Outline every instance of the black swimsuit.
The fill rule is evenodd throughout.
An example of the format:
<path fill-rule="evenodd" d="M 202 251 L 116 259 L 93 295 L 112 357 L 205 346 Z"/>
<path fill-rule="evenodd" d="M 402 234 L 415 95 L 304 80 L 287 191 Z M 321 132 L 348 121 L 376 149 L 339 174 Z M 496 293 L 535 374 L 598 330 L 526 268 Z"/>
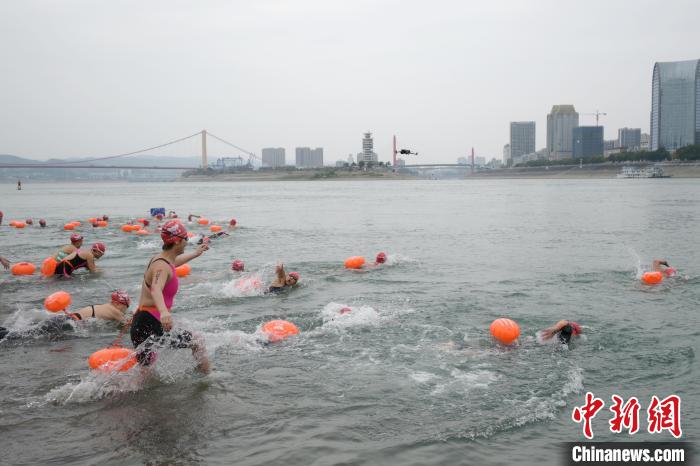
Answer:
<path fill-rule="evenodd" d="M 75 257 L 69 260 L 64 260 L 57 264 L 55 271 L 55 275 L 70 276 L 76 269 L 87 266 L 87 260 L 80 257 L 78 252 Z"/>

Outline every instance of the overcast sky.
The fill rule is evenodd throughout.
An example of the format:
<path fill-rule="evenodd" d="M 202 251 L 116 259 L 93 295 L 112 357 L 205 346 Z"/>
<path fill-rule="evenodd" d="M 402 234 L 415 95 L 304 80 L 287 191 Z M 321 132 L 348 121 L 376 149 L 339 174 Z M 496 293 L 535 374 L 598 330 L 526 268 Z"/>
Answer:
<path fill-rule="evenodd" d="M 616 138 L 618 127 L 640 127 L 648 133 L 653 62 L 700 58 L 700 0 L 545 0 L 459 1 L 355 0 L 143 1 L 5 0 L 0 3 L 0 152 L 33 158 L 112 155 L 151 146 L 206 129 L 259 155 L 262 147 L 285 147 L 290 163 L 296 146 L 323 147 L 326 165 L 361 150 L 362 132 L 372 130 L 380 160 L 390 160 L 392 134 L 398 135 L 399 145 L 419 151 L 420 162 L 454 162 L 474 145 L 477 155 L 501 158 L 503 145 L 508 142 L 510 121 L 533 120 L 537 122 L 537 148 L 545 147 L 546 115 L 553 104 L 573 104 L 580 113 L 602 110 L 606 139 Z M 197 155 L 198 142 L 190 141 L 158 154 Z M 211 142 L 210 156 L 231 155 L 224 145 Z M 594 124 L 594 117 L 581 115 L 580 124 Z"/>

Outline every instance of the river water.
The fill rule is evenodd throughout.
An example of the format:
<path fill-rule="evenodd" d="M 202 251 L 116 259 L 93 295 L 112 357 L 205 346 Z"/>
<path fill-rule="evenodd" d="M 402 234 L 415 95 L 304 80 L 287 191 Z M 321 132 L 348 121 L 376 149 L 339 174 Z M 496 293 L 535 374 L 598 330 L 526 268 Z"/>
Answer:
<path fill-rule="evenodd" d="M 6 215 L 0 231 L 0 256 L 38 263 L 68 241 L 63 222 L 106 214 L 112 219 L 107 230 L 81 226 L 87 242 L 105 241 L 108 253 L 98 263 L 101 273 L 60 280 L 0 274 L 0 325 L 28 335 L 0 343 L 0 461 L 12 464 L 317 464 L 559 464 L 562 442 L 584 440 L 580 425 L 571 421 L 571 412 L 589 390 L 607 403 L 593 423 L 595 440 L 626 440 L 629 436 L 608 431 L 610 395 L 637 396 L 642 406 L 641 431 L 646 431 L 646 407 L 651 396 L 681 396 L 683 439 L 696 442 L 700 425 L 698 373 L 700 254 L 698 235 L 700 184 L 696 180 L 567 180 L 375 181 L 119 184 L 25 184 L 22 191 L 0 184 L 0 208 Z M 41 304 L 49 292 L 70 291 L 76 307 L 107 301 L 112 290 L 121 286 L 137 297 L 146 262 L 160 250 L 158 236 L 140 237 L 119 231 L 118 224 L 161 206 L 186 214 L 202 214 L 219 223 L 235 216 L 240 226 L 228 237 L 213 242 L 211 250 L 192 262 L 193 274 L 182 280 L 174 311 L 176 326 L 202 332 L 214 369 L 207 377 L 197 373 L 189 350 L 160 351 L 154 375 L 146 379 L 137 369 L 116 376 L 89 372 L 86 356 L 114 341 L 118 329 L 110 324 L 89 322 L 53 337 L 29 335 L 34 322 L 48 317 Z M 229 270 L 234 257 L 246 262 L 246 274 L 269 283 L 277 260 L 302 274 L 299 288 L 277 296 L 240 286 L 241 275 Z M 585 335 L 569 346 L 538 344 L 535 332 L 562 319 L 577 320 Z M 284 342 L 263 347 L 259 339 L 261 323 L 278 317 L 298 324 L 301 334 Z M 653 287 L 639 284 L 638 271 L 659 256 L 680 269 L 680 276 Z M 511 317 L 522 327 L 519 347 L 499 347 L 490 338 L 488 326 L 496 317 Z M 381 250 L 390 256 L 385 266 L 362 272 L 343 270 L 344 258 L 362 254 L 370 260 Z M 8 228 L 9 220 L 46 217 L 49 227 Z M 668 432 L 653 435 L 640 431 L 632 440 L 674 440 Z M 341 306 L 351 306 L 353 312 L 339 316 Z"/>

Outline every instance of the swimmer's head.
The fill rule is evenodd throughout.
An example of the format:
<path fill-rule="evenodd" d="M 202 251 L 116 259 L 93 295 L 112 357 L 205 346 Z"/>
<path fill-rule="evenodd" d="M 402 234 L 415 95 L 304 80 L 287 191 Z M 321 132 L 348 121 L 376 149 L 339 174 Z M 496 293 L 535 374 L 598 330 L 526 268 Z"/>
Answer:
<path fill-rule="evenodd" d="M 381 252 L 377 254 L 376 259 L 376 263 L 381 264 L 386 262 L 387 258 L 387 255 L 383 252 Z"/>
<path fill-rule="evenodd" d="M 161 237 L 163 241 L 163 250 L 168 250 L 173 249 L 177 244 L 180 249 L 184 250 L 188 240 L 186 228 L 179 222 L 172 219 L 164 224 L 161 229 Z"/>
<path fill-rule="evenodd" d="M 287 276 L 285 281 L 286 285 L 291 286 L 296 285 L 298 282 L 300 278 L 300 274 L 297 272 L 290 272 Z"/>
<path fill-rule="evenodd" d="M 75 233 L 70 236 L 70 241 L 74 246 L 79 247 L 82 245 L 83 240 L 83 236 L 77 233 Z"/>
<path fill-rule="evenodd" d="M 574 336 L 580 335 L 581 333 L 581 327 L 578 323 L 574 322 L 569 322 L 569 324 L 572 328 L 572 332 Z"/>
<path fill-rule="evenodd" d="M 109 217 L 107 215 L 103 215 L 102 218 L 103 221 L 108 221 L 109 219 Z"/>
<path fill-rule="evenodd" d="M 158 221 L 162 221 L 164 217 L 163 216 L 162 214 L 158 214 L 157 213 L 156 218 Z"/>
<path fill-rule="evenodd" d="M 46 220 L 42 219 L 39 220 L 39 224 L 41 227 L 45 227 L 46 225 Z"/>
<path fill-rule="evenodd" d="M 115 291 L 111 295 L 111 302 L 118 306 L 124 306 L 123 312 L 127 310 L 130 305 L 131 300 L 128 294 L 125 290 L 120 289 Z"/>
<path fill-rule="evenodd" d="M 106 247 L 104 243 L 98 242 L 96 243 L 95 243 L 91 246 L 91 250 L 95 258 L 99 258 L 103 256 L 106 251 Z"/>
<path fill-rule="evenodd" d="M 232 266 L 231 267 L 233 271 L 240 272 L 244 271 L 244 265 L 243 261 L 237 259 L 232 262 Z"/>
<path fill-rule="evenodd" d="M 353 310 L 349 307 L 344 307 L 339 310 L 340 315 L 343 315 L 351 312 Z"/>
<path fill-rule="evenodd" d="M 237 225 L 237 222 L 235 218 L 234 218 L 230 220 L 229 225 L 229 226 L 234 227 Z"/>

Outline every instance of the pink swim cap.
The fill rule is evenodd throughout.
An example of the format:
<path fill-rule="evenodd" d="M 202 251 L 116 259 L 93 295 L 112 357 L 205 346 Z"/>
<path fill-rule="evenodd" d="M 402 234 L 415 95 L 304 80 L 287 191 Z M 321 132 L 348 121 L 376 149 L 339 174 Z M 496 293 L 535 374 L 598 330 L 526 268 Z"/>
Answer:
<path fill-rule="evenodd" d="M 237 222 L 235 218 L 231 219 L 229 224 L 231 225 L 229 226 L 236 226 Z"/>
<path fill-rule="evenodd" d="M 573 332 L 573 335 L 577 335 L 581 334 L 581 328 L 579 324 L 575 322 L 569 322 L 569 324 L 572 328 Z"/>
<path fill-rule="evenodd" d="M 130 304 L 130 298 L 128 294 L 125 290 L 120 289 L 115 291 L 114 291 L 111 296 L 111 300 L 113 303 L 122 304 L 128 307 Z"/>
<path fill-rule="evenodd" d="M 343 315 L 351 312 L 352 311 L 350 307 L 344 307 L 340 309 L 340 314 Z"/>
<path fill-rule="evenodd" d="M 33 220 L 31 218 L 27 218 L 29 219 L 26 219 L 25 223 L 29 225 L 32 225 L 33 224 Z"/>
<path fill-rule="evenodd" d="M 83 236 L 77 233 L 75 233 L 70 236 L 70 242 L 74 244 L 79 242 L 83 240 L 84 238 Z"/>
<path fill-rule="evenodd" d="M 244 264 L 242 260 L 237 259 L 232 262 L 232 270 L 235 271 L 240 272 L 244 271 Z"/>
<path fill-rule="evenodd" d="M 184 226 L 179 222 L 174 220 L 170 220 L 163 225 L 161 229 L 161 238 L 165 244 L 173 244 L 177 243 L 181 240 L 187 241 L 187 232 Z"/>
<path fill-rule="evenodd" d="M 40 219 L 39 222 L 40 226 L 44 227 L 45 225 L 46 227 L 46 221 L 44 219 Z"/>
<path fill-rule="evenodd" d="M 291 272 L 290 271 L 289 276 L 293 278 L 298 282 L 300 279 L 300 274 L 297 272 Z"/>
<path fill-rule="evenodd" d="M 386 262 L 387 258 L 386 254 L 383 252 L 381 252 L 377 254 L 376 258 L 376 262 L 381 264 Z"/>
<path fill-rule="evenodd" d="M 95 243 L 91 246 L 91 250 L 96 251 L 100 251 L 98 252 L 105 253 L 106 251 L 106 247 L 104 243 L 98 242 L 96 243 Z"/>

